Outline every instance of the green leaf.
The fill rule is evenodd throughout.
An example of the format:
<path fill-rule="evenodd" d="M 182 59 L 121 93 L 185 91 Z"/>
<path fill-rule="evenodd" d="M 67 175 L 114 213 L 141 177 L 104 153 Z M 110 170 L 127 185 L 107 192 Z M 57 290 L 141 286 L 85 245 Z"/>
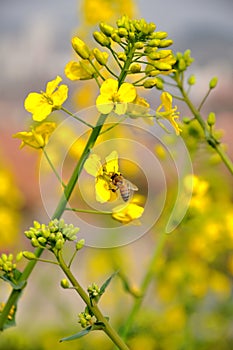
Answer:
<path fill-rule="evenodd" d="M 15 269 L 13 273 L 13 277 L 9 277 L 8 273 L 1 276 L 0 277 L 2 279 L 6 282 L 7 282 L 11 285 L 13 289 L 18 290 L 19 290 L 23 289 L 26 284 L 26 280 L 25 282 L 24 280 L 19 282 L 18 281 L 22 274 L 19 270 Z"/>
<path fill-rule="evenodd" d="M 117 273 L 118 275 L 118 271 L 117 271 L 113 273 L 103 284 L 100 289 L 100 295 L 102 295 L 105 291 L 112 279 L 112 278 L 116 276 Z"/>
<path fill-rule="evenodd" d="M 81 331 L 77 333 L 67 337 L 60 339 L 60 342 L 67 341 L 69 341 L 77 339 L 82 337 L 86 335 L 93 330 L 93 326 L 88 326 L 88 327 Z"/>

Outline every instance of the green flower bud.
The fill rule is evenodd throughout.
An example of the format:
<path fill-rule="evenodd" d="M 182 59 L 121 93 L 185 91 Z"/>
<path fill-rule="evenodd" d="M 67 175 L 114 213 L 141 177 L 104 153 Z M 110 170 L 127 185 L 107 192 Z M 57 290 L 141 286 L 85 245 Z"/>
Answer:
<path fill-rule="evenodd" d="M 8 254 L 3 253 L 1 256 L 2 261 L 5 262 L 8 260 L 7 255 Z"/>
<path fill-rule="evenodd" d="M 129 39 L 132 41 L 136 40 L 135 39 L 135 33 L 131 31 L 129 33 Z"/>
<path fill-rule="evenodd" d="M 190 75 L 190 77 L 188 79 L 188 84 L 190 85 L 194 85 L 196 83 L 196 79 L 195 75 Z"/>
<path fill-rule="evenodd" d="M 94 56 L 97 62 L 101 65 L 105 66 L 107 62 L 108 58 L 108 56 L 109 56 L 107 52 L 101 52 L 98 48 L 94 48 L 93 51 Z"/>
<path fill-rule="evenodd" d="M 71 39 L 72 46 L 75 51 L 80 57 L 84 59 L 88 59 L 90 56 L 90 51 L 86 44 L 80 39 L 77 37 L 75 37 Z"/>
<path fill-rule="evenodd" d="M 127 59 L 127 57 L 125 53 L 121 52 L 117 54 L 117 55 L 119 59 L 120 60 L 125 62 Z"/>
<path fill-rule="evenodd" d="M 111 43 L 110 39 L 104 34 L 101 32 L 95 31 L 93 34 L 94 39 L 102 46 L 106 47 L 110 47 Z"/>
<path fill-rule="evenodd" d="M 187 67 L 184 59 L 182 58 L 180 59 L 179 59 L 178 63 L 178 67 L 180 71 L 184 71 L 186 68 Z"/>
<path fill-rule="evenodd" d="M 70 284 L 69 286 L 69 281 L 68 280 L 64 278 L 65 279 L 62 279 L 60 283 L 61 287 L 65 289 L 69 288 Z"/>
<path fill-rule="evenodd" d="M 20 252 L 16 255 L 16 260 L 17 262 L 21 260 L 23 256 L 23 252 L 22 251 Z"/>
<path fill-rule="evenodd" d="M 156 51 L 149 53 L 148 57 L 153 60 L 157 60 L 161 58 L 160 53 Z"/>
<path fill-rule="evenodd" d="M 158 39 L 153 39 L 148 42 L 148 46 L 153 47 L 158 47 L 159 46 L 161 41 Z"/>
<path fill-rule="evenodd" d="M 210 81 L 209 84 L 209 88 L 212 89 L 216 87 L 218 80 L 218 78 L 217 77 L 213 77 Z"/>
<path fill-rule="evenodd" d="M 58 239 L 56 242 L 55 247 L 57 250 L 61 250 L 63 247 L 64 243 L 64 239 Z"/>
<path fill-rule="evenodd" d="M 157 78 L 153 78 L 155 79 L 147 79 L 143 84 L 144 88 L 148 88 L 149 89 L 154 87 L 157 83 Z"/>
<path fill-rule="evenodd" d="M 157 81 L 156 88 L 160 90 L 163 90 L 164 84 L 163 80 L 159 78 L 157 78 Z"/>
<path fill-rule="evenodd" d="M 39 243 L 37 239 L 34 237 L 31 239 L 31 243 L 33 247 L 39 247 Z"/>
<path fill-rule="evenodd" d="M 111 36 L 112 32 L 113 34 L 114 28 L 112 26 L 107 24 L 103 22 L 102 21 L 99 25 L 100 29 L 105 35 L 110 36 Z"/>
<path fill-rule="evenodd" d="M 153 33 L 155 31 L 156 27 L 156 25 L 152 22 L 151 21 L 148 25 L 148 33 Z"/>
<path fill-rule="evenodd" d="M 173 67 L 169 64 L 165 62 L 155 62 L 154 65 L 157 69 L 162 70 L 171 70 L 172 68 Z"/>
<path fill-rule="evenodd" d="M 35 221 L 33 222 L 34 228 L 39 229 L 41 228 L 41 224 L 37 221 Z"/>
<path fill-rule="evenodd" d="M 27 251 L 23 251 L 22 253 L 24 257 L 28 259 L 29 260 L 33 260 L 37 259 L 36 255 L 32 252 Z"/>
<path fill-rule="evenodd" d="M 130 71 L 133 73 L 139 73 L 141 70 L 141 65 L 138 63 L 133 63 L 130 67 Z"/>
<path fill-rule="evenodd" d="M 119 35 L 118 36 L 117 32 L 113 32 L 111 36 L 112 40 L 118 43 L 121 43 L 121 39 Z"/>
<path fill-rule="evenodd" d="M 188 125 L 191 121 L 190 117 L 185 117 L 181 120 L 183 120 L 183 123 Z"/>
<path fill-rule="evenodd" d="M 166 47 L 167 47 L 173 44 L 173 40 L 169 39 L 165 40 L 160 41 L 159 47 L 163 48 Z"/>
<path fill-rule="evenodd" d="M 170 55 L 172 55 L 172 50 L 168 49 L 170 50 L 160 50 L 159 52 L 161 60 L 162 59 L 168 57 Z"/>
<path fill-rule="evenodd" d="M 48 240 L 44 237 L 38 237 L 38 241 L 41 245 L 45 245 L 47 241 Z"/>
<path fill-rule="evenodd" d="M 128 35 L 128 31 L 124 28 L 119 28 L 118 31 L 118 35 L 121 37 L 127 37 Z"/>
<path fill-rule="evenodd" d="M 135 48 L 141 50 L 139 49 L 143 49 L 145 45 L 144 44 L 143 42 L 136 42 L 135 44 Z"/>
<path fill-rule="evenodd" d="M 83 239 L 79 240 L 76 244 L 76 250 L 81 250 L 83 247 L 85 243 L 85 241 L 86 240 Z"/>
<path fill-rule="evenodd" d="M 214 125 L 216 121 L 216 117 L 214 112 L 210 112 L 207 119 L 207 122 L 209 126 L 213 126 Z"/>
<path fill-rule="evenodd" d="M 158 31 L 160 32 L 156 32 L 152 34 L 154 39 L 164 39 L 168 36 L 167 32 L 166 32 Z"/>

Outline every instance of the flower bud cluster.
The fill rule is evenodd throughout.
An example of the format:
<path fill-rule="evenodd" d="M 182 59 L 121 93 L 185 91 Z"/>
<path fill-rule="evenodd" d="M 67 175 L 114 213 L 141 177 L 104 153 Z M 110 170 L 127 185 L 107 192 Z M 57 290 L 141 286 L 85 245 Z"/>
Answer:
<path fill-rule="evenodd" d="M 12 305 L 12 306 L 7 317 L 10 322 L 13 318 L 16 310 L 16 306 L 14 305 Z M 0 305 L 0 313 L 2 312 L 5 306 L 5 303 L 1 302 Z"/>
<path fill-rule="evenodd" d="M 176 69 L 181 72 L 186 70 L 188 66 L 189 67 L 193 62 L 194 60 L 195 59 L 191 57 L 191 52 L 189 49 L 184 52 L 185 53 L 177 52 L 176 56 L 176 60 L 175 69 Z"/>
<path fill-rule="evenodd" d="M 100 23 L 100 32 L 96 31 L 93 34 L 95 40 L 102 46 L 110 48 L 114 41 L 126 49 L 118 53 L 117 54 L 118 59 L 125 62 L 127 58 L 127 47 L 135 48 L 134 54 L 140 59 L 140 63 L 135 63 L 131 65 L 129 72 L 133 74 L 140 73 L 142 69 L 141 64 L 142 63 L 146 65 L 146 69 L 145 74 L 153 77 L 159 74 L 168 74 L 173 70 L 173 66 L 176 61 L 174 55 L 172 54 L 172 50 L 165 49 L 173 43 L 171 39 L 167 39 L 167 33 L 160 31 L 155 33 L 156 26 L 155 24 L 146 22 L 145 19 L 135 20 L 130 20 L 127 16 L 123 16 L 116 22 L 117 26 L 115 27 L 105 23 Z M 153 86 L 157 85 L 155 80 Z M 147 59 L 142 62 L 143 58 Z"/>
<path fill-rule="evenodd" d="M 13 261 L 13 254 L 8 254 L 2 253 L 0 256 L 0 271 L 2 271 L 7 274 L 11 275 L 16 268 L 16 264 Z"/>
<path fill-rule="evenodd" d="M 34 220 L 34 226 L 25 232 L 26 237 L 30 239 L 33 247 L 39 247 L 46 248 L 50 250 L 62 250 L 63 246 L 66 241 L 74 241 L 77 239 L 77 235 L 76 235 L 79 230 L 80 229 L 75 227 L 71 224 L 65 224 L 63 219 L 59 220 L 55 219 L 55 220 L 50 221 L 48 225 L 42 224 Z"/>
<path fill-rule="evenodd" d="M 93 324 L 93 319 L 92 321 L 93 316 L 89 313 L 88 308 L 86 308 L 85 311 L 78 314 L 79 320 L 78 322 L 80 323 L 82 328 L 85 328 Z"/>
<path fill-rule="evenodd" d="M 97 299 L 97 302 L 101 293 L 100 289 L 97 284 L 93 283 L 91 283 L 93 284 L 89 286 L 87 290 L 89 295 L 90 299 Z"/>

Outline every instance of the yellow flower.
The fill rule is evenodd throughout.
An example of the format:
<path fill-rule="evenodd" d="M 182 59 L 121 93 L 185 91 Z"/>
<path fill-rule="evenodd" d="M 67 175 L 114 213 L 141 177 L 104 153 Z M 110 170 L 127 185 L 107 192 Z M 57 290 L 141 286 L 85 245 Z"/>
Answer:
<path fill-rule="evenodd" d="M 114 219 L 119 221 L 124 224 L 127 224 L 136 219 L 140 218 L 142 215 L 144 211 L 144 208 L 140 206 L 135 203 L 130 203 L 126 205 L 125 204 L 118 206 L 113 209 L 112 216 Z"/>
<path fill-rule="evenodd" d="M 120 115 L 125 113 L 127 108 L 127 103 L 132 103 L 135 99 L 137 95 L 135 87 L 129 83 L 123 83 L 118 90 L 118 81 L 113 79 L 106 79 L 103 83 L 100 89 L 100 94 L 97 98 L 96 102 L 97 108 L 100 113 L 107 114 L 114 110 L 116 114 Z"/>
<path fill-rule="evenodd" d="M 38 121 L 43 121 L 53 110 L 60 109 L 62 105 L 68 97 L 68 89 L 67 85 L 62 85 L 58 86 L 62 79 L 59 75 L 55 79 L 47 83 L 46 90 L 45 92 L 41 91 L 41 93 L 31 92 L 27 97 L 24 104 L 25 108 L 28 112 L 32 113 L 33 120 Z"/>
<path fill-rule="evenodd" d="M 111 189 L 111 175 L 114 173 L 118 173 L 119 168 L 118 163 L 118 155 L 116 151 L 112 151 L 105 159 L 106 163 L 102 165 L 100 157 L 96 154 L 91 154 L 85 163 L 84 168 L 87 172 L 89 174 L 95 177 L 95 184 L 96 200 L 102 203 L 113 200 L 117 196 Z"/>
<path fill-rule="evenodd" d="M 25 131 L 14 134 L 13 137 L 21 139 L 22 141 L 20 148 L 24 147 L 26 145 L 37 149 L 42 148 L 47 144 L 49 138 L 53 132 L 56 127 L 56 123 L 50 122 L 45 122 L 40 125 L 36 127 L 31 129 L 31 131 L 27 132 Z"/>
<path fill-rule="evenodd" d="M 167 92 L 163 92 L 160 97 L 161 101 L 162 101 L 161 105 L 157 108 L 156 113 L 159 117 L 163 118 L 168 119 L 174 128 L 177 135 L 179 135 L 182 130 L 179 127 L 175 119 L 179 118 L 179 113 L 175 111 L 177 111 L 177 106 L 176 106 L 172 108 L 172 96 Z M 160 111 L 163 107 L 164 109 L 164 111 L 160 112 Z"/>
<path fill-rule="evenodd" d="M 65 68 L 65 74 L 67 77 L 69 79 L 74 81 L 75 80 L 85 80 L 92 79 L 94 74 L 96 73 L 95 69 L 92 67 L 88 60 L 81 60 L 80 62 L 72 61 L 68 62 Z"/>

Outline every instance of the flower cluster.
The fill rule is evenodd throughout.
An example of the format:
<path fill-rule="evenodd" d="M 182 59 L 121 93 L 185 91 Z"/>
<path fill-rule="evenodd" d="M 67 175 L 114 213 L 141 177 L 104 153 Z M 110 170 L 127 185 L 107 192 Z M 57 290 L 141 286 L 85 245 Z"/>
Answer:
<path fill-rule="evenodd" d="M 100 289 L 96 283 L 91 283 L 93 284 L 89 286 L 87 290 L 89 295 L 90 299 L 96 299 L 98 301 L 99 298 L 101 294 L 101 290 Z"/>
<path fill-rule="evenodd" d="M 71 224 L 65 224 L 63 219 L 59 220 L 55 219 L 55 220 L 50 221 L 48 225 L 42 224 L 34 220 L 34 226 L 29 228 L 25 233 L 26 237 L 30 239 L 33 247 L 37 247 L 46 248 L 54 252 L 62 249 L 65 242 L 68 241 L 74 241 L 77 239 L 77 235 L 76 235 L 79 230 L 80 229 L 75 227 Z"/>
<path fill-rule="evenodd" d="M 7 274 L 12 274 L 15 269 L 16 269 L 16 265 L 13 261 L 13 254 L 10 254 L 8 255 L 4 253 L 2 253 L 0 257 L 0 271 L 2 271 Z"/>
<path fill-rule="evenodd" d="M 94 321 L 93 320 L 93 315 L 91 315 L 87 307 L 85 310 L 85 311 L 78 314 L 79 321 L 78 321 L 83 329 L 84 328 L 85 328 L 89 326 L 93 325 Z"/>

